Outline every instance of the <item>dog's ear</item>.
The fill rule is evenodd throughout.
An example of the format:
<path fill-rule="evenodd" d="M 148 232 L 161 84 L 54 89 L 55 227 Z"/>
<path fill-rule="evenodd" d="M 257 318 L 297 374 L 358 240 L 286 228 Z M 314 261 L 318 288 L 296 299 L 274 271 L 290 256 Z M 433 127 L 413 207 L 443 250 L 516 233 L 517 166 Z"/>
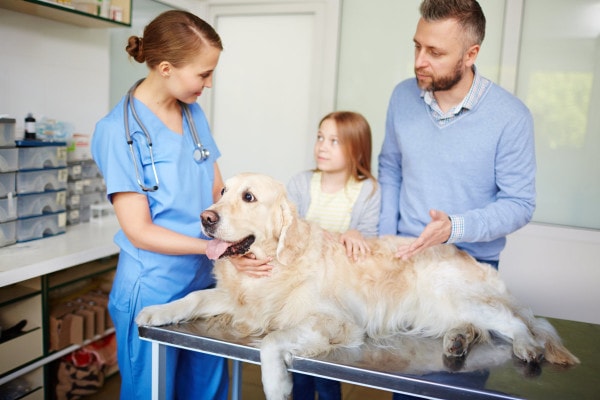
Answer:
<path fill-rule="evenodd" d="M 281 264 L 286 265 L 290 263 L 293 259 L 299 255 L 304 241 L 300 239 L 300 226 L 296 209 L 294 205 L 285 197 L 280 203 L 282 223 L 277 245 L 276 254 L 277 259 Z"/>

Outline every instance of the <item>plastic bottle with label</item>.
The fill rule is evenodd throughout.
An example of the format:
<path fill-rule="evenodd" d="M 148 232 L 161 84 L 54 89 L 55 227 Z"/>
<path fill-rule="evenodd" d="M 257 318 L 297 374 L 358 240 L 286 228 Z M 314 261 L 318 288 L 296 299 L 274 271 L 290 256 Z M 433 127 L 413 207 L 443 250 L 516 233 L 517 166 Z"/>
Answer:
<path fill-rule="evenodd" d="M 25 127 L 24 131 L 25 135 L 24 135 L 26 140 L 35 140 L 36 138 L 36 121 L 32 114 L 33 113 L 28 113 L 26 117 L 25 118 Z"/>

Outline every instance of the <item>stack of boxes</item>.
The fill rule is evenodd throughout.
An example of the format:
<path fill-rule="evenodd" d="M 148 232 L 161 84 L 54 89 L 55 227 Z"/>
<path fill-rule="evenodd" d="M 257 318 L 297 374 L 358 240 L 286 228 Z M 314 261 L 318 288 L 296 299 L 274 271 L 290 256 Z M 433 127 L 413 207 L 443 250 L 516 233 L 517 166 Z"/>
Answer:
<path fill-rule="evenodd" d="M 34 140 L 15 140 L 15 120 L 10 118 L 0 118 L 0 247 L 12 244 L 64 233 L 66 226 L 91 221 L 94 209 L 98 215 L 113 212 L 106 200 L 106 187 L 103 179 L 89 152 L 88 139 L 86 135 L 76 134 L 70 147 L 64 142 L 53 142 Z"/>
<path fill-rule="evenodd" d="M 66 228 L 67 174 L 67 150 L 65 142 L 46 142 L 31 140 L 15 141 L 15 120 L 4 118 L 2 122 L 2 140 L 0 144 L 0 196 L 3 197 L 0 203 L 0 247 L 19 242 L 23 242 L 64 233 Z"/>
<path fill-rule="evenodd" d="M 91 217 L 91 209 L 94 205 L 98 205 L 106 203 L 106 187 L 100 171 L 94 161 L 90 159 L 74 160 L 71 158 L 68 163 L 68 183 L 67 212 L 67 225 L 74 225 L 83 222 L 89 222 Z"/>
<path fill-rule="evenodd" d="M 15 120 L 8 118 L 0 118 L 0 247 L 12 244 L 16 242 L 16 221 L 17 215 L 15 193 L 16 195 L 16 171 L 18 167 L 17 157 L 19 152 L 14 148 L 15 126 Z"/>

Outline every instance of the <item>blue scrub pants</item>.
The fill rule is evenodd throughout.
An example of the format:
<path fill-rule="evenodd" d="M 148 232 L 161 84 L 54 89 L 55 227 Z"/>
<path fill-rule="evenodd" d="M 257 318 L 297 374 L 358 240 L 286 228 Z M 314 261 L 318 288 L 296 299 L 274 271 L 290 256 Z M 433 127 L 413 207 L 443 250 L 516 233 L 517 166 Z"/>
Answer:
<path fill-rule="evenodd" d="M 293 400 L 314 400 L 317 393 L 318 393 L 318 400 L 341 400 L 341 385 L 339 381 L 332 380 L 298 373 L 293 373 Z"/>
<path fill-rule="evenodd" d="M 125 279 L 115 279 L 112 291 L 109 303 L 109 311 L 115 327 L 117 343 L 117 355 L 121 378 L 121 387 L 120 398 L 130 400 L 145 400 L 151 398 L 151 343 L 140 339 L 138 333 L 138 328 L 135 322 L 135 317 L 143 307 L 143 302 L 139 298 L 139 290 L 137 282 L 128 285 L 126 277 L 121 277 Z M 166 383 L 167 399 L 178 400 L 227 400 L 229 381 L 227 362 L 224 358 L 167 346 L 166 353 Z M 128 257 L 125 252 L 121 252 L 118 268 L 136 267 L 125 262 Z"/>

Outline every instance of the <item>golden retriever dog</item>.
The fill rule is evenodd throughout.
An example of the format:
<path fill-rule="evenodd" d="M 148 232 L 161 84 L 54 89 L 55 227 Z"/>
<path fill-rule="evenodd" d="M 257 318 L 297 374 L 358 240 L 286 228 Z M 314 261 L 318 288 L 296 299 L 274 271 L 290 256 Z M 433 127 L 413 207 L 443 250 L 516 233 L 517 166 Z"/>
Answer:
<path fill-rule="evenodd" d="M 564 347 L 556 331 L 546 320 L 535 317 L 529 309 L 519 306 L 510 294 L 495 269 L 474 259 L 451 244 L 431 247 L 408 260 L 395 259 L 394 254 L 399 245 L 415 239 L 391 236 L 369 239 L 370 254 L 355 262 L 348 257 L 337 235 L 299 218 L 294 205 L 287 198 L 284 186 L 268 176 L 257 174 L 239 174 L 227 180 L 220 200 L 201 214 L 203 232 L 214 240 L 211 258 L 219 258 L 215 263 L 216 288 L 198 291 L 171 303 L 144 308 L 136 319 L 137 325 L 165 325 L 199 318 L 224 317 L 239 334 L 263 336 L 260 342 L 263 389 L 268 400 L 288 399 L 292 388 L 292 379 L 286 368 L 294 355 L 311 357 L 339 347 L 358 347 L 369 337 L 374 339 L 402 335 L 442 339 L 443 357 L 464 358 L 473 343 L 491 340 L 491 333 L 512 342 L 513 355 L 527 363 L 537 363 L 544 359 L 551 363 L 566 365 L 576 364 L 580 361 Z M 239 272 L 228 259 L 228 255 L 249 253 L 259 258 L 273 257 L 271 276 L 258 279 Z"/>

